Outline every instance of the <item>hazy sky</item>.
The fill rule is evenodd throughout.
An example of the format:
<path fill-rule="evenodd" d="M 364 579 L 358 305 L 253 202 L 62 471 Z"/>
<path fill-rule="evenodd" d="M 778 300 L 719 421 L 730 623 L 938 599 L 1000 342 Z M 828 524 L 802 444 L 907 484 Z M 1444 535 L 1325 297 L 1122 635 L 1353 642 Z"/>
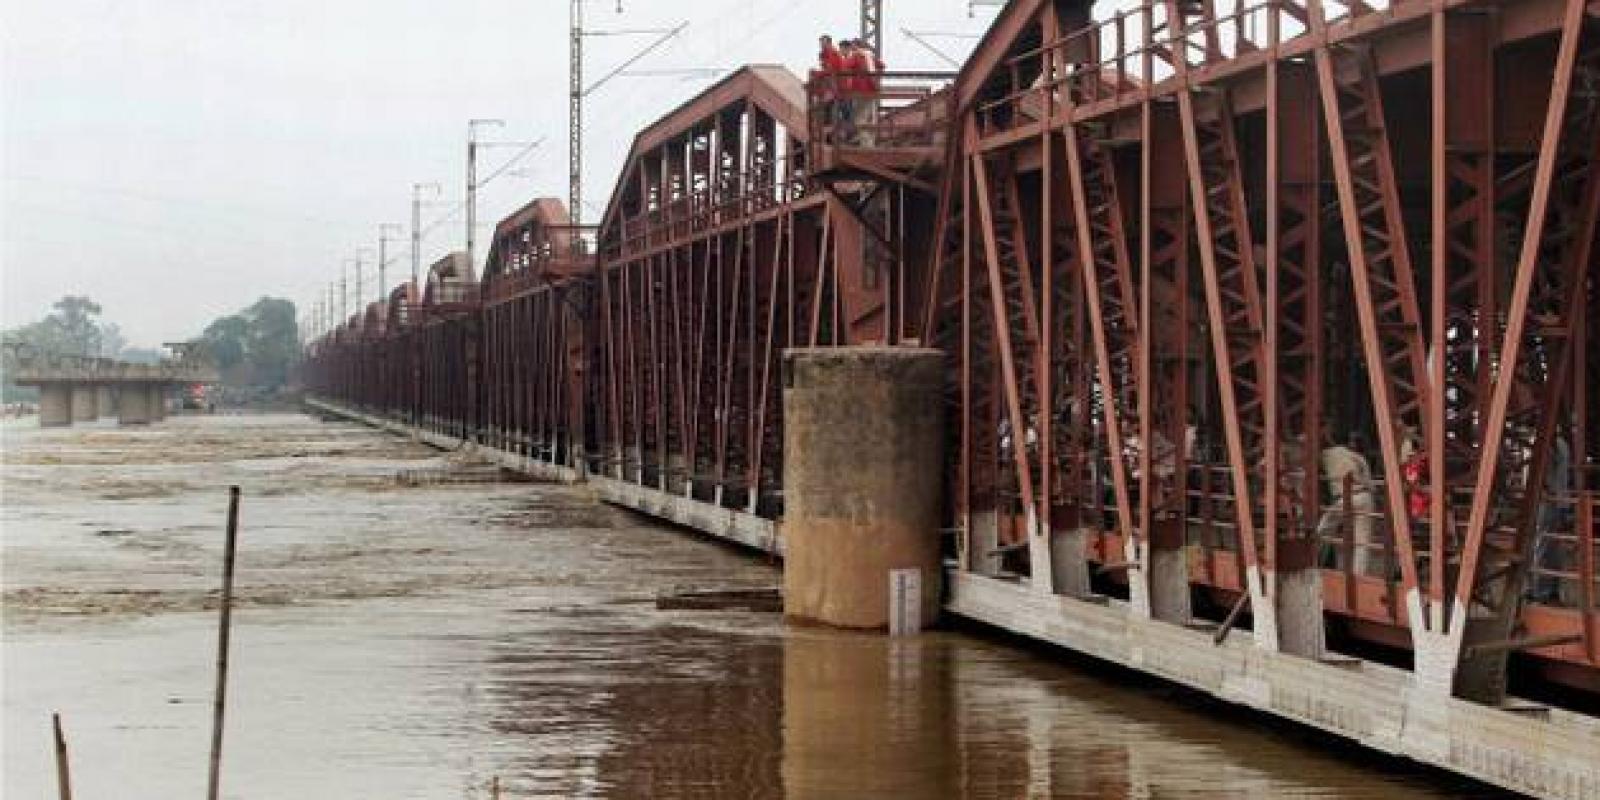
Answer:
<path fill-rule="evenodd" d="M 361 246 L 376 250 L 378 222 L 410 223 L 410 183 L 436 180 L 445 186 L 441 204 L 424 210 L 424 223 L 449 213 L 463 198 L 465 122 L 472 117 L 505 118 L 504 139 L 545 141 L 519 168 L 480 192 L 480 260 L 493 222 L 536 195 L 566 196 L 567 1 L 552 0 L 0 0 L 0 324 L 7 327 L 37 319 L 63 293 L 94 296 L 135 345 L 192 337 L 210 320 L 270 293 L 305 305 Z M 622 0 L 594 0 L 585 7 L 592 28 L 617 30 L 689 24 L 683 35 L 634 67 L 644 72 L 774 61 L 800 71 L 811 62 L 817 33 L 851 34 L 857 25 L 856 0 Z M 597 219 L 633 133 L 716 78 L 643 75 L 617 79 L 590 96 L 586 124 L 586 218 Z M 886 0 L 886 57 L 892 70 L 948 68 L 899 30 L 980 34 L 995 11 L 981 6 L 970 17 L 966 0 Z M 597 78 L 649 41 L 647 37 L 608 36 L 587 39 L 587 71 Z M 422 247 L 424 265 L 464 242 L 460 214 L 432 230 Z M 391 245 L 390 283 L 409 272 L 408 241 Z M 934 42 L 959 58 L 975 43 L 972 38 L 944 37 Z M 516 151 L 498 148 L 484 155 L 484 173 Z"/>

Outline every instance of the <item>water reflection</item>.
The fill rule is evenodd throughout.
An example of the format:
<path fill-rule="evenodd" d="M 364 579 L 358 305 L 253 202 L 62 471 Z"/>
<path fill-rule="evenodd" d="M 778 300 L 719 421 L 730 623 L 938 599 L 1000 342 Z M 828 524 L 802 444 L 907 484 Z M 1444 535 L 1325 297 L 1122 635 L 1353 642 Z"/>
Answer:
<path fill-rule="evenodd" d="M 508 783 L 520 797 L 996 797 L 1130 798 L 1189 797 L 1429 797 L 1495 793 L 1433 772 L 1384 761 L 1377 770 L 1362 767 L 1360 751 L 1348 747 L 1331 756 L 1319 750 L 1337 745 L 1207 703 L 1169 687 L 1125 677 L 1110 682 L 1007 644 L 947 631 L 901 639 L 792 626 L 780 630 L 733 616 L 681 617 L 659 625 L 614 608 L 600 615 L 575 614 L 496 658 L 496 732 L 521 740 Z"/>
<path fill-rule="evenodd" d="M 636 609 L 612 608 L 557 615 L 494 656 L 492 730 L 518 740 L 502 780 L 514 797 L 616 796 L 629 797 L 781 796 L 782 792 L 780 712 L 783 649 L 771 632 L 743 626 L 718 629 L 715 618 L 655 624 Z"/>
<path fill-rule="evenodd" d="M 947 795 L 956 784 L 957 764 L 951 757 L 956 745 L 950 651 L 936 638 L 895 638 L 796 628 L 783 641 L 783 777 L 788 796 L 800 798 L 881 795 L 932 797 Z"/>

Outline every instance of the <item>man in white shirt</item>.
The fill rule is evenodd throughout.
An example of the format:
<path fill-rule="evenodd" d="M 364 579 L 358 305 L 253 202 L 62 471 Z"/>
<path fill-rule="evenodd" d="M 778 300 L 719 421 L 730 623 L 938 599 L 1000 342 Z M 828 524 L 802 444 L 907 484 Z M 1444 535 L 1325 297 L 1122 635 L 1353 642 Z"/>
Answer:
<path fill-rule="evenodd" d="M 1320 455 L 1321 469 L 1327 487 L 1329 500 L 1318 522 L 1317 538 L 1352 536 L 1352 572 L 1358 576 L 1369 575 L 1374 539 L 1376 502 L 1370 465 L 1359 452 L 1345 445 L 1334 445 L 1324 449 Z"/>

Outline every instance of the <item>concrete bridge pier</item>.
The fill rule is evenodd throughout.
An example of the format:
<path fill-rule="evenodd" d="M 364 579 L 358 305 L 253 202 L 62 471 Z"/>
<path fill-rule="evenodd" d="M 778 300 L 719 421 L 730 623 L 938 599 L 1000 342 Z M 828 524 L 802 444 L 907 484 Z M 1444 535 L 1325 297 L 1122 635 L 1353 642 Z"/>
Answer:
<path fill-rule="evenodd" d="M 76 383 L 71 386 L 70 393 L 71 417 L 73 422 L 82 422 L 93 421 L 98 418 L 98 393 L 96 385 L 84 383 Z"/>
<path fill-rule="evenodd" d="M 116 415 L 116 403 L 114 391 L 110 384 L 100 384 L 95 387 L 97 397 L 96 404 L 99 419 Z"/>
<path fill-rule="evenodd" d="M 787 350 L 785 354 L 784 403 L 785 548 L 784 599 L 785 615 L 841 627 L 911 631 L 931 623 L 939 612 L 941 579 L 939 516 L 941 510 L 943 426 L 943 365 L 940 351 L 920 348 L 846 347 Z"/>
<path fill-rule="evenodd" d="M 166 387 L 159 383 L 150 383 L 148 387 L 149 418 L 151 422 L 160 422 L 166 418 Z"/>
<path fill-rule="evenodd" d="M 120 425 L 147 425 L 151 420 L 150 404 L 152 393 L 146 384 L 131 383 L 123 385 L 118 393 L 118 420 Z"/>
<path fill-rule="evenodd" d="M 39 405 L 40 423 L 42 427 L 62 427 L 71 426 L 73 417 L 72 410 L 73 393 L 71 384 L 63 382 L 49 382 L 40 384 L 40 401 Z"/>

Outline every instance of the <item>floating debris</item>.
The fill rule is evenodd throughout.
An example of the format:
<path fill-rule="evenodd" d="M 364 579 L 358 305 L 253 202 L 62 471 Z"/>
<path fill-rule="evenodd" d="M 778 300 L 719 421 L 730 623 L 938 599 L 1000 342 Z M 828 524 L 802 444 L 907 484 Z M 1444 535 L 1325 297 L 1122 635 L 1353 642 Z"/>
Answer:
<path fill-rule="evenodd" d="M 782 608 L 782 595 L 778 586 L 764 587 L 710 588 L 677 587 L 657 594 L 655 607 L 662 610 L 739 610 L 759 612 L 780 612 Z"/>
<path fill-rule="evenodd" d="M 491 464 L 471 464 L 419 469 L 403 470 L 396 474 L 396 482 L 403 486 L 420 486 L 454 484 L 517 483 L 532 482 L 531 478 L 520 473 Z"/>

